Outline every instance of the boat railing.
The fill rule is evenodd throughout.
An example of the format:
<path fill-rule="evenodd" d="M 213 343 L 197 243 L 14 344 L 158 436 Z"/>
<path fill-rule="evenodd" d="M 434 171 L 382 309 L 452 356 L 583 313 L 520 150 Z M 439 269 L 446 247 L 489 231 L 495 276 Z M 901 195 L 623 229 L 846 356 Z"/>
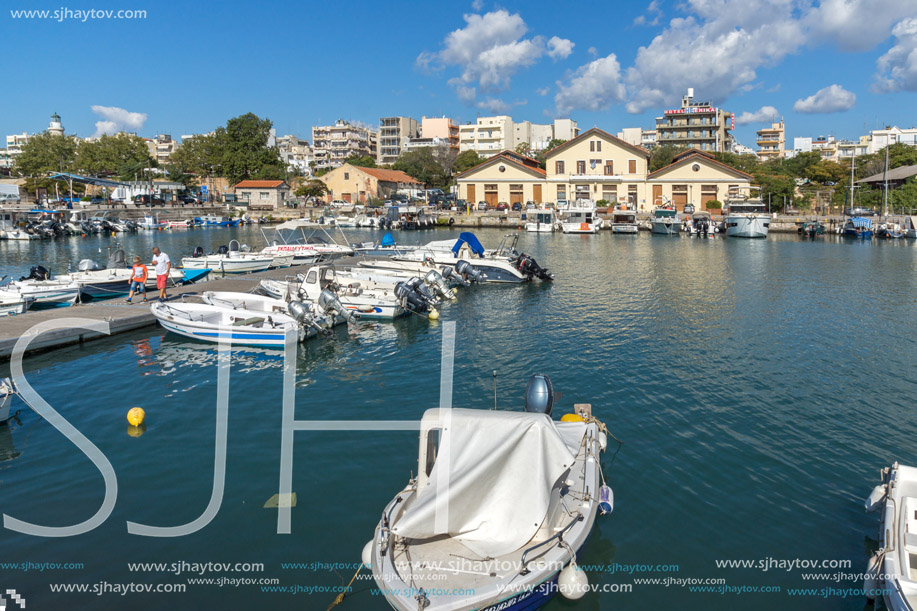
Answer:
<path fill-rule="evenodd" d="M 544 546 L 552 541 L 557 540 L 562 541 L 562 536 L 568 531 L 577 523 L 584 520 L 584 517 L 581 512 L 577 512 L 571 521 L 557 532 L 546 540 L 532 546 L 523 551 L 521 559 L 522 570 L 520 572 L 521 575 L 526 575 L 530 572 L 527 566 L 527 557 L 529 553 Z"/>

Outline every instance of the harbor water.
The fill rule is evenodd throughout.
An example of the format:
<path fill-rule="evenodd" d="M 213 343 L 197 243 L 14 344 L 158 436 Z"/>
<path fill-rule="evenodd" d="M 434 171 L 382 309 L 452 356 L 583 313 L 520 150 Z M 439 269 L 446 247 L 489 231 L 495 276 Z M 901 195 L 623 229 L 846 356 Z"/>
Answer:
<path fill-rule="evenodd" d="M 877 518 L 864 513 L 863 500 L 878 481 L 879 469 L 892 463 L 915 464 L 917 364 L 917 244 L 911 241 L 847 242 L 830 235 L 813 241 L 782 234 L 760 240 L 522 233 L 518 246 L 557 276 L 555 282 L 473 287 L 443 308 L 438 323 L 415 317 L 388 323 L 366 323 L 299 346 L 296 364 L 296 419 L 415 420 L 438 403 L 443 321 L 456 321 L 453 406 L 492 409 L 495 395 L 499 409 L 519 410 L 529 375 L 547 373 L 561 396 L 555 418 L 586 402 L 623 444 L 610 443 L 602 464 L 616 500 L 614 513 L 600 518 L 578 561 L 601 590 L 573 603 L 556 597 L 548 609 L 862 609 L 862 594 L 829 594 L 827 589 L 862 589 L 862 580 L 835 574 L 861 574 L 876 545 Z M 272 350 L 234 349 L 231 367 L 226 484 L 218 514 L 207 526 L 189 536 L 156 538 L 128 535 L 126 522 L 172 527 L 196 520 L 210 503 L 213 478 L 217 375 L 216 348 L 152 328 L 25 358 L 26 378 L 39 394 L 104 453 L 117 474 L 117 501 L 109 519 L 86 535 L 45 539 L 1 529 L 2 561 L 26 565 L 0 570 L 4 588 L 15 588 L 33 608 L 138 609 L 326 609 L 351 578 L 383 508 L 417 470 L 416 431 L 299 431 L 294 438 L 292 534 L 277 534 L 277 509 L 264 507 L 279 488 L 283 354 Z M 103 502 L 101 473 L 59 432 L 18 401 L 19 417 L 0 429 L 0 513 L 45 526 L 65 526 L 89 519 Z M 0 245 L 0 273 L 23 275 L 37 262 L 58 273 L 85 257 L 105 261 L 110 238 L 95 237 Z M 210 251 L 232 238 L 262 247 L 257 227 L 138 234 L 121 239 L 128 256 L 148 253 L 156 243 L 176 261 L 199 245 Z M 340 606 L 340 611 L 387 608 L 365 568 Z M 458 231 L 395 232 L 398 242 L 417 243 L 457 236 Z M 141 437 L 128 436 L 125 414 L 134 405 L 146 410 L 146 431 Z M 112 584 L 149 584 L 163 591 L 183 584 L 185 593 L 119 594 Z M 485 247 L 496 247 L 505 231 L 477 231 Z M 49 584 L 87 584 L 87 593 L 53 592 Z M 347 231 L 352 241 L 378 239 L 379 231 Z M 789 560 L 824 563 L 813 572 Z M 24 569 L 45 563 L 76 568 Z M 738 560 L 754 561 L 753 567 L 728 566 Z"/>

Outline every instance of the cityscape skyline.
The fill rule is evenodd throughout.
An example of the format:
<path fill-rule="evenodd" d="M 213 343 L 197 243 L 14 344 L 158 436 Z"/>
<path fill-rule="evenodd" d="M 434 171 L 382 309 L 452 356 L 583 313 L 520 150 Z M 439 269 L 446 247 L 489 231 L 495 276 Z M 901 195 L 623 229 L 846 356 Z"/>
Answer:
<path fill-rule="evenodd" d="M 332 6 L 285 5 L 283 24 L 310 23 L 301 33 L 278 29 L 277 13 L 252 12 L 238 3 L 186 7 L 168 1 L 146 9 L 144 19 L 53 20 L 6 13 L 8 44 L 30 49 L 31 61 L 11 64 L 9 77 L 33 94 L 7 100 L 0 127 L 6 135 L 42 131 L 52 111 L 62 115 L 67 132 L 83 137 L 124 130 L 144 136 L 204 133 L 247 111 L 272 119 L 278 135 L 290 133 L 310 140 L 312 126 L 330 124 L 341 118 L 374 126 L 385 116 L 448 116 L 461 125 L 481 116 L 507 114 L 517 121 L 549 124 L 555 117 L 572 117 L 584 130 L 595 125 L 613 132 L 627 127 L 652 128 L 665 109 L 677 108 L 687 89 L 736 115 L 736 140 L 753 148 L 756 131 L 774 118 L 786 120 L 787 138 L 824 135 L 849 140 L 884 126 L 914 127 L 911 110 L 917 77 L 906 56 L 917 48 L 917 0 L 827 0 L 807 7 L 790 2 L 745 2 L 694 0 L 679 4 L 655 0 L 642 7 L 596 6 L 573 2 L 567 10 L 570 15 L 589 15 L 588 20 L 558 20 L 548 4 L 475 2 L 432 7 L 359 3 L 343 18 Z M 595 24 L 618 23 L 613 42 Z M 186 23 L 188 36 L 171 37 L 177 20 Z M 48 75 L 53 75 L 53 88 L 64 95 L 51 95 Z M 59 9 L 40 3 L 28 9 Z M 124 9 L 110 2 L 96 8 Z M 83 36 L 93 44 L 75 45 Z"/>

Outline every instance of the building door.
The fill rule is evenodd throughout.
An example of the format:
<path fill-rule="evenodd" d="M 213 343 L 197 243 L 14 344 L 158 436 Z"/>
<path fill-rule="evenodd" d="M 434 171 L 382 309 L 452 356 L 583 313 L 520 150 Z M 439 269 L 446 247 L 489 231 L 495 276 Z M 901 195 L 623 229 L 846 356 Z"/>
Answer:
<path fill-rule="evenodd" d="M 466 197 L 468 202 L 472 204 L 476 204 L 475 189 L 475 184 L 468 184 L 466 188 Z"/>
<path fill-rule="evenodd" d="M 716 200 L 717 196 L 717 189 L 716 185 L 702 185 L 701 190 L 701 195 L 700 210 L 706 210 L 706 205 L 708 201 Z"/>
<path fill-rule="evenodd" d="M 660 205 L 663 203 L 662 198 L 662 185 L 653 185 L 653 206 L 655 207 Z"/>
<path fill-rule="evenodd" d="M 510 184 L 510 205 L 517 203 L 522 204 L 523 200 L 523 184 Z"/>
<path fill-rule="evenodd" d="M 533 195 L 534 201 L 538 204 L 542 203 L 542 184 L 534 184 L 533 187 Z"/>
<path fill-rule="evenodd" d="M 487 204 L 488 209 L 492 209 L 497 207 L 498 201 L 498 193 L 495 191 L 491 192 L 485 192 L 485 201 Z"/>
<path fill-rule="evenodd" d="M 351 194 L 349 193 L 342 193 L 342 200 L 346 202 L 350 202 L 352 201 Z"/>

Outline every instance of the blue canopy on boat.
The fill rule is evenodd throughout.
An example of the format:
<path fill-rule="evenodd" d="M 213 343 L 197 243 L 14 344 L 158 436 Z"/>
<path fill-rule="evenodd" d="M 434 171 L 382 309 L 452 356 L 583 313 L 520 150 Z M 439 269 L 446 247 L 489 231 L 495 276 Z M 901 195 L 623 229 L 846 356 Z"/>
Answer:
<path fill-rule="evenodd" d="M 480 256 L 484 256 L 484 248 L 474 234 L 470 232 L 462 232 L 452 249 L 452 252 L 457 255 L 463 243 L 468 245 L 474 254 Z"/>
<path fill-rule="evenodd" d="M 871 228 L 871 219 L 862 217 L 852 217 L 850 220 L 854 227 L 859 228 Z"/>
<path fill-rule="evenodd" d="M 381 241 L 380 245 L 384 247 L 391 246 L 395 246 L 395 241 L 391 234 L 387 232 L 383 237 Z"/>

